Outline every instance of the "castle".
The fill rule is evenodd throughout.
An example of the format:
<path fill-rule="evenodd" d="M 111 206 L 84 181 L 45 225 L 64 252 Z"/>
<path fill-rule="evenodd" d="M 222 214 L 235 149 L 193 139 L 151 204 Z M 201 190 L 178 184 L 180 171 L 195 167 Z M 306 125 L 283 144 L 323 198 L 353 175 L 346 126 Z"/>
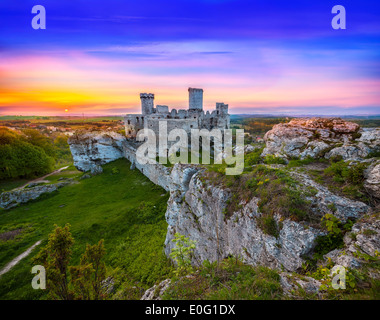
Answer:
<path fill-rule="evenodd" d="M 189 88 L 189 107 L 187 110 L 183 109 L 177 110 L 173 109 L 169 112 L 168 106 L 164 105 L 157 105 L 154 108 L 154 94 L 150 93 L 140 93 L 142 112 L 141 114 L 129 114 L 124 117 L 126 137 L 129 139 L 134 139 L 138 131 L 142 129 L 152 129 L 157 135 L 159 131 L 159 122 L 166 120 L 168 132 L 174 129 L 180 128 L 186 130 L 189 134 L 192 129 L 205 129 L 209 130 L 216 129 L 230 129 L 230 116 L 228 113 L 228 105 L 223 103 L 216 103 L 216 110 L 204 112 L 203 107 L 203 89 Z"/>

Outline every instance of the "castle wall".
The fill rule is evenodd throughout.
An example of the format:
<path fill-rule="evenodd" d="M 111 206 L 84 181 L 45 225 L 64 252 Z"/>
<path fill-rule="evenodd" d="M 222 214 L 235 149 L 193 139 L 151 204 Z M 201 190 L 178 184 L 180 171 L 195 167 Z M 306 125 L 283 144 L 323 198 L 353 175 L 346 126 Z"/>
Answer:
<path fill-rule="evenodd" d="M 156 184 L 160 186 L 167 191 L 169 191 L 170 181 L 170 177 L 171 169 L 163 165 L 158 163 L 154 164 L 141 164 L 136 161 L 136 149 L 125 141 L 124 148 L 124 154 L 127 159 L 141 172 L 151 181 Z"/>

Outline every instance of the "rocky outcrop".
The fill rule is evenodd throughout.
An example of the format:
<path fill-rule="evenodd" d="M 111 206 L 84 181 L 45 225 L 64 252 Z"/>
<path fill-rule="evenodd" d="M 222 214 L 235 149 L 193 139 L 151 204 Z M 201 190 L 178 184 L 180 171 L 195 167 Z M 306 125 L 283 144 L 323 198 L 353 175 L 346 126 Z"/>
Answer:
<path fill-rule="evenodd" d="M 224 212 L 233 194 L 229 189 L 221 186 L 215 186 L 202 181 L 202 169 L 176 164 L 172 170 L 171 177 L 170 196 L 166 213 L 166 219 L 168 223 L 168 229 L 165 244 L 165 251 L 168 256 L 174 246 L 172 240 L 176 231 L 197 242 L 194 262 L 206 260 L 212 261 L 221 260 L 230 255 L 242 257 L 245 262 L 252 265 L 261 264 L 274 268 L 284 268 L 289 271 L 294 271 L 301 267 L 304 257 L 312 252 L 317 237 L 324 234 L 324 232 L 304 223 L 282 218 L 276 215 L 274 217 L 278 225 L 282 226 L 277 237 L 266 234 L 258 225 L 257 218 L 261 216 L 258 206 L 259 198 L 252 198 L 248 203 L 241 203 L 241 209 L 226 219 Z M 344 222 L 350 219 L 357 219 L 369 212 L 370 207 L 362 202 L 352 200 L 333 194 L 326 188 L 313 181 L 305 173 L 294 171 L 291 175 L 298 180 L 305 192 L 313 188 L 313 195 L 307 196 L 315 216 L 315 220 L 319 220 L 325 213 L 331 213 Z"/>
<path fill-rule="evenodd" d="M 280 282 L 284 292 L 284 294 L 290 297 L 296 297 L 299 290 L 303 290 L 306 294 L 315 295 L 320 295 L 320 288 L 322 284 L 321 282 L 311 277 L 303 276 L 302 279 L 291 273 L 287 272 L 280 272 Z"/>
<path fill-rule="evenodd" d="M 9 209 L 15 207 L 20 204 L 29 202 L 30 201 L 39 198 L 42 194 L 51 193 L 66 185 L 70 183 L 68 180 L 64 182 L 56 183 L 57 184 L 38 185 L 33 187 L 29 187 L 21 189 L 16 189 L 9 191 L 4 192 L 0 194 L 0 207 L 4 209 Z"/>
<path fill-rule="evenodd" d="M 168 288 L 170 287 L 171 281 L 170 279 L 167 279 L 163 281 L 156 285 L 155 285 L 147 290 L 146 291 L 143 295 L 141 299 L 142 300 L 161 300 L 163 295 Z"/>
<path fill-rule="evenodd" d="M 357 222 L 353 226 L 350 232 L 346 233 L 344 237 L 344 248 L 334 250 L 325 255 L 323 258 L 331 260 L 336 265 L 340 265 L 347 268 L 358 268 L 372 260 L 379 259 L 380 253 L 380 223 L 379 214 L 367 215 L 363 217 Z"/>
<path fill-rule="evenodd" d="M 124 147 L 123 145 L 127 139 L 122 135 L 114 132 L 97 131 L 89 132 L 85 131 L 83 132 L 78 132 L 71 136 L 68 140 L 73 158 L 75 167 L 79 170 L 86 172 L 86 171 L 90 171 L 94 174 L 100 173 L 101 171 L 100 165 L 102 165 L 120 158 L 124 157 Z"/>
<path fill-rule="evenodd" d="M 364 181 L 364 186 L 369 193 L 375 198 L 379 200 L 380 200 L 380 160 L 378 160 L 371 163 L 364 173 L 365 180 Z"/>
<path fill-rule="evenodd" d="M 314 191 L 313 195 L 305 197 L 310 201 L 311 206 L 316 216 L 322 217 L 324 214 L 329 213 L 335 215 L 341 222 L 345 223 L 348 219 L 355 220 L 369 212 L 371 208 L 366 204 L 362 202 L 349 199 L 345 197 L 337 195 L 328 190 L 328 188 L 317 183 L 306 174 L 302 172 L 298 172 L 294 170 L 291 175 L 304 186 L 305 192 L 310 188 Z"/>
<path fill-rule="evenodd" d="M 173 186 L 169 200 L 166 215 L 166 219 L 168 223 L 168 229 L 165 244 L 165 251 L 168 256 L 173 246 L 174 233 L 179 232 L 197 242 L 194 261 L 201 261 L 205 260 L 214 261 L 220 260 L 230 255 L 242 257 L 245 262 L 253 265 L 261 264 L 278 269 L 282 267 L 291 272 L 301 267 L 304 255 L 308 254 L 313 248 L 316 237 L 323 233 L 319 230 L 310 227 L 306 227 L 299 223 L 289 220 L 282 221 L 282 227 L 277 238 L 266 234 L 260 229 L 256 221 L 256 217 L 260 216 L 257 203 L 259 199 L 255 198 L 243 205 L 241 210 L 234 213 L 229 219 L 225 219 L 224 211 L 231 196 L 230 190 L 219 187 L 204 184 L 201 180 L 201 171 L 192 174 L 190 181 L 186 177 L 186 169 L 177 164 L 173 167 L 172 176 Z M 281 217 L 275 217 L 279 222 Z"/>
<path fill-rule="evenodd" d="M 266 143 L 266 147 L 263 151 L 262 156 L 273 155 L 287 159 L 296 158 L 304 159 L 308 157 L 316 158 L 323 157 L 329 159 L 333 157 L 340 157 L 344 160 L 359 160 L 365 158 L 373 151 L 380 149 L 379 137 L 380 135 L 380 129 L 360 129 L 358 124 L 351 122 L 345 121 L 339 118 L 312 118 L 310 119 L 294 119 L 287 123 L 278 124 L 265 134 L 264 139 Z"/>

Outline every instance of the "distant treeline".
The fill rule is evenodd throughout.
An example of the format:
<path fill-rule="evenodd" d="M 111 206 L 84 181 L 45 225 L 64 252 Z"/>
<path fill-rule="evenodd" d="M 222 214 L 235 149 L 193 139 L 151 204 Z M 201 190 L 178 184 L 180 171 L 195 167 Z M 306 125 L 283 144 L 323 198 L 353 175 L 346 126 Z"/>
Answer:
<path fill-rule="evenodd" d="M 364 120 L 360 119 L 344 119 L 346 120 L 354 122 L 358 124 L 362 127 L 373 128 L 380 127 L 380 119 L 362 119 Z"/>
<path fill-rule="evenodd" d="M 234 125 L 242 125 L 244 128 L 245 132 L 247 132 L 253 135 L 263 136 L 267 131 L 271 130 L 274 125 L 280 123 L 284 123 L 290 121 L 290 118 L 280 117 L 278 118 L 272 117 L 268 118 L 244 118 L 232 119 L 231 122 L 231 126 L 233 129 Z"/>
<path fill-rule="evenodd" d="M 26 125 L 31 124 L 38 126 L 40 125 L 47 126 L 63 127 L 82 126 L 93 126 L 100 127 L 105 125 L 110 126 L 115 126 L 119 123 L 118 122 L 117 120 L 99 120 L 99 122 L 94 122 L 90 121 L 86 122 L 82 121 L 64 121 L 34 122 L 26 120 L 0 120 L 0 126 L 13 127 L 21 127 Z"/>
<path fill-rule="evenodd" d="M 45 136 L 37 130 L 29 129 L 23 130 L 22 134 L 16 132 L 4 127 L 0 127 L 0 180 L 4 180 L 18 178 L 30 178 L 51 172 L 55 166 L 61 163 L 67 163 L 71 161 L 71 155 L 66 136 L 60 135 L 53 137 Z"/>

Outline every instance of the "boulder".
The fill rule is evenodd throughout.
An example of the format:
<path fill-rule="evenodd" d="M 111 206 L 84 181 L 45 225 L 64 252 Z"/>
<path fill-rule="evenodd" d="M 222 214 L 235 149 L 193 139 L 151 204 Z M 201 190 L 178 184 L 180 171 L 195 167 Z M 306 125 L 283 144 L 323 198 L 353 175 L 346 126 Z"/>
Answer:
<path fill-rule="evenodd" d="M 376 160 L 378 161 L 375 161 L 365 170 L 364 175 L 365 179 L 364 182 L 364 186 L 369 193 L 375 198 L 380 200 L 380 160 Z"/>
<path fill-rule="evenodd" d="M 193 262 L 206 260 L 213 261 L 221 260 L 229 255 L 242 257 L 245 262 L 252 265 L 261 264 L 278 269 L 283 267 L 289 271 L 294 271 L 300 268 L 304 262 L 303 257 L 309 253 L 314 247 L 316 238 L 324 233 L 312 227 L 306 227 L 299 223 L 287 219 L 282 221 L 282 227 L 277 238 L 264 233 L 257 224 L 256 217 L 261 215 L 258 209 L 258 198 L 253 198 L 247 203 L 242 204 L 242 209 L 236 212 L 229 218 L 225 220 L 224 211 L 231 196 L 230 190 L 220 187 L 203 184 L 201 177 L 201 171 L 192 174 L 190 179 L 184 179 L 183 169 L 179 166 L 173 168 L 172 175 L 172 184 L 170 188 L 170 196 L 165 217 L 168 223 L 168 228 L 165 243 L 165 251 L 168 256 L 174 245 L 172 240 L 176 231 L 197 242 Z M 281 220 L 280 216 L 275 219 Z"/>
<path fill-rule="evenodd" d="M 151 288 L 147 290 L 146 291 L 143 295 L 141 299 L 142 300 L 161 300 L 162 298 L 162 296 L 169 287 L 170 287 L 171 281 L 170 279 L 166 279 L 157 285 L 155 285 Z"/>
<path fill-rule="evenodd" d="M 265 134 L 264 139 L 266 143 L 266 147 L 263 151 L 262 156 L 270 154 L 287 159 L 297 158 L 304 159 L 308 157 L 315 158 L 319 158 L 324 157 L 328 159 L 332 157 L 340 157 L 344 160 L 360 160 L 366 157 L 372 152 L 380 149 L 379 140 L 380 130 L 376 129 L 361 129 L 358 124 L 337 118 L 312 118 L 308 119 L 294 119 L 287 123 L 278 124 Z"/>
<path fill-rule="evenodd" d="M 99 166 L 115 160 L 124 157 L 124 144 L 126 140 L 126 137 L 115 132 L 95 131 L 86 131 L 82 132 L 78 132 L 71 136 L 68 141 L 73 158 L 75 167 L 81 171 L 94 171 L 98 173 L 100 172 Z"/>
<path fill-rule="evenodd" d="M 42 194 L 51 193 L 66 185 L 71 182 L 66 182 L 55 183 L 57 184 L 38 185 L 30 188 L 16 189 L 9 191 L 4 192 L 0 194 L 0 207 L 4 209 L 9 209 L 14 207 L 20 204 L 29 202 L 30 201 L 39 198 Z"/>

